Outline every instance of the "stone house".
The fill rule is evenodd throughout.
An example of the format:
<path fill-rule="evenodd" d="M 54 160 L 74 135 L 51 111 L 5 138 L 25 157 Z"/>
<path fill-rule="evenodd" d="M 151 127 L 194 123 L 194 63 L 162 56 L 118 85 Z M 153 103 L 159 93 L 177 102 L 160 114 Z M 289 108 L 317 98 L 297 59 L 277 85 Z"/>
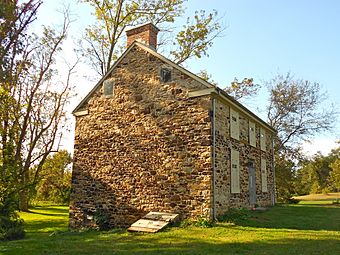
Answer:
<path fill-rule="evenodd" d="M 76 119 L 74 155 L 74 167 L 72 175 L 72 189 L 70 207 L 70 227 L 77 228 L 95 225 L 94 218 L 96 211 L 103 211 L 109 216 L 111 225 L 115 227 L 126 227 L 143 215 L 151 211 L 179 213 L 182 218 L 202 216 L 213 219 L 223 214 L 230 208 L 234 208 L 273 205 L 275 201 L 275 175 L 273 165 L 273 151 L 272 138 L 276 131 L 244 106 L 223 91 L 161 55 L 156 50 L 158 29 L 151 23 L 127 31 L 127 49 L 108 72 L 79 104 L 73 112 Z"/>

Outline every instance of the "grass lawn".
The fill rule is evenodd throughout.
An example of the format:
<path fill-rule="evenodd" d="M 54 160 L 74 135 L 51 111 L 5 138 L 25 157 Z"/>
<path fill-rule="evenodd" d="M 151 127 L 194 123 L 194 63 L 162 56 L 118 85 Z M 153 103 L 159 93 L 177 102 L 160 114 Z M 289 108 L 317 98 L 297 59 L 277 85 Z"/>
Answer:
<path fill-rule="evenodd" d="M 315 202 L 322 201 L 334 201 L 338 199 L 340 199 L 340 193 L 338 193 L 340 192 L 336 193 L 318 194 L 312 194 L 301 196 L 297 196 L 293 198 L 304 201 L 317 201 Z"/>
<path fill-rule="evenodd" d="M 18 241 L 0 242 L 0 254 L 26 255 L 43 254 L 169 254 L 262 254 L 318 254 L 340 254 L 340 205 L 320 204 L 304 204 L 295 205 L 279 205 L 264 212 L 250 212 L 246 218 L 239 217 L 235 224 L 229 223 L 218 223 L 212 228 L 189 227 L 185 228 L 175 227 L 169 228 L 162 232 L 154 234 L 138 233 L 129 233 L 125 230 L 117 229 L 106 232 L 89 231 L 81 232 L 71 232 L 67 230 L 68 214 L 68 208 L 63 206 L 34 207 L 30 213 L 24 213 L 20 215 L 24 218 L 27 232 L 26 238 Z"/>

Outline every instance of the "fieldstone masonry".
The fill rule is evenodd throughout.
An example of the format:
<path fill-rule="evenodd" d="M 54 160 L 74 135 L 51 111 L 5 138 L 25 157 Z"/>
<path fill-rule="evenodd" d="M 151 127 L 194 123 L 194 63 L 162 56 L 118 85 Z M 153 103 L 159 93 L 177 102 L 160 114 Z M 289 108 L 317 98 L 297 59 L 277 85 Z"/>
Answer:
<path fill-rule="evenodd" d="M 94 226 L 93 217 L 97 208 L 110 212 L 112 226 L 126 227 L 149 211 L 157 211 L 178 213 L 183 217 L 193 217 L 201 214 L 210 217 L 211 203 L 211 124 L 209 114 L 210 102 L 209 98 L 199 98 L 189 99 L 187 95 L 188 91 L 203 88 L 201 84 L 176 70 L 172 71 L 172 82 L 160 84 L 160 67 L 166 64 L 135 46 L 110 76 L 115 81 L 113 98 L 103 97 L 103 87 L 99 88 L 84 107 L 89 110 L 89 114 L 76 119 L 74 162 L 70 211 L 70 227 Z"/>
<path fill-rule="evenodd" d="M 240 139 L 236 140 L 230 137 L 230 106 L 220 100 L 217 100 L 216 107 L 216 145 L 215 151 L 216 185 L 215 189 L 216 213 L 217 216 L 224 214 L 230 208 L 249 208 L 253 206 L 249 202 L 249 185 L 248 164 L 250 160 L 254 162 L 256 177 L 256 194 L 257 200 L 256 204 L 260 206 L 267 206 L 272 205 L 275 194 L 274 187 L 274 180 L 272 164 L 272 150 L 270 130 L 266 134 L 266 151 L 261 151 L 260 146 L 260 125 L 256 122 L 256 148 L 249 145 L 249 119 L 239 111 L 240 125 Z M 230 174 L 231 164 L 230 162 L 231 148 L 240 152 L 240 193 L 231 193 L 231 178 Z M 261 157 L 266 159 L 267 165 L 267 176 L 268 192 L 262 192 L 261 185 Z"/>
<path fill-rule="evenodd" d="M 263 206 L 272 204 L 274 200 L 274 178 L 272 156 L 271 137 L 274 132 L 259 120 L 239 111 L 239 140 L 230 137 L 230 103 L 214 93 L 193 97 L 189 96 L 189 92 L 206 90 L 207 86 L 203 81 L 173 64 L 161 58 L 151 50 L 142 47 L 134 42 L 105 79 L 113 84 L 113 95 L 104 95 L 103 81 L 80 104 L 75 111 L 76 121 L 74 156 L 70 210 L 70 228 L 96 227 L 94 216 L 98 210 L 108 215 L 111 227 L 126 227 L 150 211 L 159 211 L 179 214 L 181 218 L 203 216 L 211 219 L 226 212 L 231 207 L 250 207 L 249 198 L 249 178 L 247 169 L 250 159 L 254 162 L 256 173 L 256 204 Z M 231 149 L 239 151 L 240 173 L 240 193 L 231 193 Z M 266 158 L 268 192 L 262 192 L 261 183 L 261 158 Z M 249 120 L 256 124 L 256 148 L 249 145 Z M 161 67 L 171 71 L 171 80 L 167 82 L 160 82 Z M 266 129 L 266 152 L 260 149 L 260 128 Z M 214 114 L 212 105 L 213 99 L 216 101 Z M 139 28 L 145 36 L 144 29 Z"/>

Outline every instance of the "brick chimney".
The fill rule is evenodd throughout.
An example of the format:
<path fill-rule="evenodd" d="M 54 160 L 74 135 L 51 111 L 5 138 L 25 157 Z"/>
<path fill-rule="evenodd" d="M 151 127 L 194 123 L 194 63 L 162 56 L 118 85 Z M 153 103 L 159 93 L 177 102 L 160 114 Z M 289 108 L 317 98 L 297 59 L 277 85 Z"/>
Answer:
<path fill-rule="evenodd" d="M 147 23 L 147 24 L 142 25 L 131 29 L 126 31 L 127 39 L 127 47 L 129 47 L 134 41 L 138 41 L 143 43 L 147 45 L 156 50 L 157 42 L 157 35 L 159 31 L 159 30 L 155 25 L 151 23 Z"/>

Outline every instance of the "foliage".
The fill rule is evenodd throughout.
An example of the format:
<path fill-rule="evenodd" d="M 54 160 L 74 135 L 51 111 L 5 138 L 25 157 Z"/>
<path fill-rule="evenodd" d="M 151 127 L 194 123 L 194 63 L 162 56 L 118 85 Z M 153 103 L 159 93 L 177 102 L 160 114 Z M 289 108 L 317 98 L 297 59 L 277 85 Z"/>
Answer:
<path fill-rule="evenodd" d="M 240 83 L 236 77 L 235 77 L 233 82 L 231 82 L 231 86 L 229 87 L 224 88 L 224 92 L 225 91 L 235 99 L 238 100 L 252 96 L 256 95 L 260 89 L 260 85 L 253 82 L 253 78 L 244 78 Z"/>
<path fill-rule="evenodd" d="M 338 198 L 332 202 L 332 204 L 336 204 L 336 205 L 340 204 L 340 198 Z"/>
<path fill-rule="evenodd" d="M 213 44 L 214 39 L 220 35 L 222 31 L 221 26 L 217 18 L 217 11 L 215 10 L 211 13 L 208 14 L 203 10 L 199 11 L 196 11 L 193 18 L 189 17 L 187 19 L 187 23 L 184 25 L 182 30 L 176 35 L 176 41 L 172 44 L 177 45 L 177 49 L 170 52 L 173 57 L 174 62 L 178 64 L 182 63 L 188 59 L 194 57 L 200 58 L 203 56 L 208 56 L 207 51 Z"/>
<path fill-rule="evenodd" d="M 199 216 L 201 217 L 197 217 L 194 219 L 185 219 L 178 223 L 177 225 L 175 222 L 174 226 L 178 226 L 182 228 L 186 228 L 192 226 L 203 228 L 210 228 L 214 226 L 214 222 L 212 220 L 205 218 L 207 217 Z"/>
<path fill-rule="evenodd" d="M 0 217 L 0 241 L 7 240 L 13 240 L 20 239 L 24 238 L 25 234 L 23 227 L 23 220 L 18 217 L 20 216 L 16 215 L 12 215 L 11 217 L 1 216 Z"/>
<path fill-rule="evenodd" d="M 95 213 L 94 218 L 96 224 L 99 228 L 99 230 L 109 230 L 110 228 L 110 218 L 108 212 L 102 208 L 97 208 Z"/>
<path fill-rule="evenodd" d="M 82 0 L 79 2 L 88 3 L 93 9 L 93 14 L 97 22 L 87 27 L 84 37 L 86 43 L 81 46 L 81 51 L 87 58 L 87 62 L 97 71 L 99 75 L 103 75 L 109 70 L 113 63 L 118 58 L 124 47 L 120 39 L 124 36 L 124 32 L 126 28 L 139 25 L 149 21 L 153 22 L 155 25 L 166 22 L 173 22 L 175 18 L 182 14 L 183 10 L 183 0 L 139 0 L 135 1 L 125 0 Z"/>
<path fill-rule="evenodd" d="M 301 201 L 299 199 L 291 198 L 289 198 L 289 200 L 288 198 L 286 202 L 289 204 L 297 204 Z"/>
<path fill-rule="evenodd" d="M 290 73 L 285 74 L 287 75 L 278 75 L 271 80 L 267 85 L 270 92 L 269 105 L 267 111 L 268 123 L 278 131 L 277 148 L 278 150 L 285 149 L 296 148 L 296 144 L 309 138 L 318 133 L 331 130 L 333 126 L 334 120 L 337 114 L 333 107 L 326 109 L 322 109 L 321 105 L 327 98 L 325 94 L 321 92 L 320 84 L 306 80 L 298 79 L 294 79 Z"/>
<path fill-rule="evenodd" d="M 0 34 L 4 36 L 1 40 L 1 52 L 2 56 L 1 69 L 2 70 L 0 96 L 2 103 L 0 107 L 0 127 L 1 151 L 0 158 L 1 166 L 0 178 L 1 188 L 0 201 L 4 204 L 9 204 L 5 201 L 14 201 L 19 197 L 21 210 L 28 210 L 28 193 L 36 183 L 43 164 L 50 152 L 54 150 L 58 145 L 55 138 L 61 138 L 60 128 L 64 126 L 66 117 L 64 109 L 69 97 L 70 77 L 74 66 L 70 67 L 65 82 L 58 81 L 58 73 L 55 66 L 58 55 L 61 51 L 61 46 L 67 35 L 67 31 L 70 23 L 67 12 L 65 11 L 64 22 L 59 31 L 49 27 L 44 27 L 41 37 L 29 31 L 29 26 L 34 20 L 41 1 L 31 0 L 20 4 L 15 1 L 14 11 L 14 18 L 5 22 L 7 31 L 2 30 Z M 34 167 L 35 172 L 30 174 L 30 170 Z M 5 4 L 14 2 L 6 0 Z"/>
<path fill-rule="evenodd" d="M 329 181 L 331 184 L 335 192 L 340 192 L 340 160 L 338 157 L 335 161 L 330 164 L 331 169 L 332 169 L 329 175 Z"/>
<path fill-rule="evenodd" d="M 204 228 L 208 228 L 213 227 L 213 221 L 211 220 L 209 220 L 204 217 L 198 217 L 195 222 L 194 225 L 194 226 Z"/>
<path fill-rule="evenodd" d="M 231 208 L 224 214 L 219 217 L 218 216 L 218 221 L 221 222 L 236 223 L 236 224 L 240 222 L 241 221 L 247 220 L 250 216 L 250 211 L 246 209 L 243 208 L 239 209 Z"/>
<path fill-rule="evenodd" d="M 289 72 L 285 75 L 278 75 L 266 84 L 270 93 L 269 104 L 267 110 L 268 123 L 278 131 L 274 141 L 275 147 L 276 179 L 278 198 L 286 202 L 292 195 L 300 193 L 300 187 L 294 184 L 296 176 L 297 163 L 304 159 L 301 155 L 301 142 L 307 140 L 311 137 L 321 132 L 330 131 L 334 124 L 334 120 L 338 113 L 332 107 L 328 109 L 322 109 L 321 105 L 327 98 L 325 94 L 321 92 L 321 88 L 318 83 L 300 79 L 295 79 Z M 322 189 L 315 186 L 315 191 Z"/>
<path fill-rule="evenodd" d="M 71 189 L 71 170 L 67 167 L 71 164 L 72 160 L 70 153 L 65 150 L 61 150 L 52 155 L 48 156 L 46 160 L 43 165 L 40 175 L 39 180 L 36 186 L 36 191 L 35 200 L 40 201 L 51 201 L 56 203 L 60 203 L 64 204 L 69 202 L 69 198 Z"/>
<path fill-rule="evenodd" d="M 277 197 L 279 202 L 288 202 L 292 195 L 296 193 L 294 188 L 295 176 L 294 171 L 295 165 L 294 161 L 286 157 L 286 155 L 282 154 L 276 153 L 275 162 L 275 167 L 276 187 Z"/>
<path fill-rule="evenodd" d="M 84 38 L 80 43 L 80 50 L 86 58 L 86 60 L 97 72 L 101 76 L 105 74 L 125 48 L 125 41 L 121 40 L 124 35 L 124 31 L 128 28 L 140 25 L 147 22 L 151 22 L 161 28 L 161 32 L 166 32 L 169 36 L 174 31 L 169 25 L 175 22 L 177 18 L 182 16 L 184 12 L 184 4 L 185 0 L 95 0 L 81 0 L 81 2 L 89 4 L 93 9 L 93 16 L 97 19 L 95 23 L 87 27 Z M 200 57 L 207 54 L 207 50 L 211 46 L 213 41 L 220 33 L 222 29 L 217 19 L 217 11 L 207 14 L 203 11 L 195 12 L 195 17 L 187 19 L 187 23 L 174 39 L 173 35 L 170 41 L 166 37 L 157 44 L 162 45 L 178 45 L 177 49 L 171 51 L 172 57 L 178 64 L 193 56 Z"/>
<path fill-rule="evenodd" d="M 32 0 L 19 6 L 15 1 L 2 1 L 0 4 L 0 17 L 1 21 L 0 32 L 0 98 L 1 101 L 0 108 L 0 201 L 1 215 L 11 219 L 18 203 L 18 194 L 16 184 L 19 178 L 21 161 L 21 152 L 16 146 L 20 142 L 21 136 L 18 131 L 22 123 L 19 123 L 18 119 L 25 114 L 21 111 L 15 111 L 20 107 L 25 107 L 25 104 L 20 103 L 17 96 L 17 91 L 20 86 L 20 72 L 25 69 L 28 64 L 25 56 L 23 52 L 25 50 L 27 38 L 26 33 L 28 26 L 33 22 L 37 10 L 42 2 Z M 23 90 L 22 97 L 24 96 L 24 92 L 29 92 Z"/>
<path fill-rule="evenodd" d="M 236 77 L 235 76 L 234 81 L 230 82 L 230 86 L 226 86 L 223 90 L 226 92 L 236 100 L 239 101 L 246 98 L 257 95 L 258 92 L 262 85 L 258 84 L 254 84 L 253 78 L 244 78 L 240 83 Z M 211 75 L 206 71 L 208 70 L 201 70 L 200 72 L 196 74 L 196 75 L 215 86 L 218 86 L 218 83 L 212 79 L 212 75 Z"/>
<path fill-rule="evenodd" d="M 216 82 L 212 79 L 212 75 L 207 72 L 207 70 L 203 69 L 205 70 L 202 70 L 198 73 L 196 75 L 206 81 L 210 83 L 215 86 L 218 86 L 217 82 Z"/>
<path fill-rule="evenodd" d="M 301 163 L 301 167 L 297 171 L 296 184 L 296 193 L 299 194 L 322 193 L 335 192 L 339 191 L 339 182 L 338 178 L 339 170 L 338 166 L 340 154 L 340 148 L 334 149 L 326 156 L 324 156 L 319 153 L 315 154 L 311 159 L 306 160 Z"/>

